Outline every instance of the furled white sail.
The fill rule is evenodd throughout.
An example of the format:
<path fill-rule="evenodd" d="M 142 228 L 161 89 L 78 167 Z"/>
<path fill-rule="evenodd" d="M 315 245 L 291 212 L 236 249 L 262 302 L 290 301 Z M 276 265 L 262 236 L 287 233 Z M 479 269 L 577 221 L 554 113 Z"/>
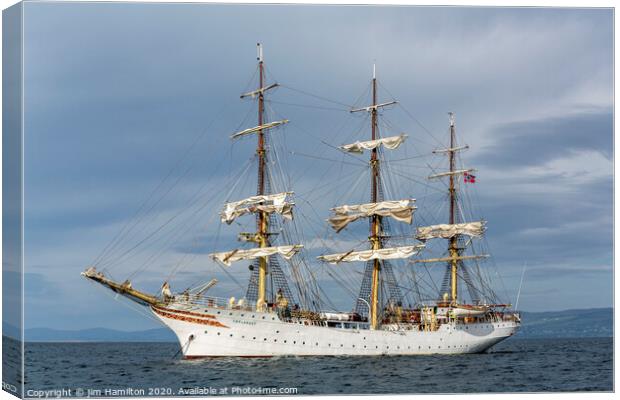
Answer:
<path fill-rule="evenodd" d="M 289 122 L 288 120 L 282 120 L 280 121 L 276 121 L 268 123 L 251 128 L 246 129 L 231 135 L 231 139 L 234 139 L 238 137 L 247 135 L 256 132 L 269 129 L 274 128 L 280 125 L 285 124 Z"/>
<path fill-rule="evenodd" d="M 230 266 L 232 262 L 243 260 L 247 260 L 279 254 L 286 259 L 292 258 L 304 245 L 289 245 L 287 246 L 267 247 L 247 249 L 248 250 L 235 250 L 210 254 L 213 259 L 227 266 Z"/>
<path fill-rule="evenodd" d="M 358 219 L 368 217 L 375 215 L 392 217 L 398 221 L 410 224 L 412 223 L 412 216 L 416 207 L 412 204 L 416 201 L 413 198 L 408 200 L 386 201 L 374 203 L 369 203 L 357 205 L 346 205 L 338 207 L 332 209 L 335 215 L 327 220 L 335 231 L 339 232 L 343 229 L 350 223 Z"/>
<path fill-rule="evenodd" d="M 240 96 L 241 99 L 248 97 L 254 98 L 260 94 L 264 94 L 267 90 L 278 87 L 279 85 L 278 83 L 274 83 L 262 88 L 249 92 L 245 93 Z"/>
<path fill-rule="evenodd" d="M 470 147 L 467 145 L 456 147 L 450 148 L 433 150 L 432 153 L 436 154 L 443 153 L 448 153 L 455 152 L 463 150 L 469 149 L 469 148 Z"/>
<path fill-rule="evenodd" d="M 389 102 L 378 104 L 360 108 L 350 110 L 351 113 L 357 113 L 355 112 L 365 111 L 369 112 L 377 110 L 380 108 L 399 103 L 396 101 L 389 101 Z"/>
<path fill-rule="evenodd" d="M 327 262 L 331 264 L 336 264 L 342 262 L 346 262 L 365 261 L 377 259 L 381 260 L 398 259 L 408 258 L 418 253 L 425 245 L 413 245 L 411 246 L 406 246 L 391 248 L 386 248 L 374 250 L 352 251 L 343 253 L 324 255 L 317 257 L 319 259 Z"/>
<path fill-rule="evenodd" d="M 236 202 L 226 203 L 221 213 L 221 221 L 230 224 L 239 216 L 257 211 L 261 211 L 269 213 L 278 213 L 288 220 L 292 219 L 292 210 L 294 203 L 286 201 L 287 196 L 292 192 L 277 193 L 279 194 L 253 196 Z"/>
<path fill-rule="evenodd" d="M 427 179 L 432 179 L 453 175 L 459 175 L 471 172 L 475 172 L 477 170 L 473 169 L 461 169 L 463 170 L 458 170 L 440 173 L 434 174 L 427 177 Z"/>
<path fill-rule="evenodd" d="M 426 240 L 434 238 L 442 238 L 446 239 L 451 238 L 456 235 L 480 236 L 484 233 L 486 221 L 479 221 L 477 222 L 472 222 L 456 224 L 442 224 L 423 227 L 417 227 L 417 239 L 422 240 Z"/>
<path fill-rule="evenodd" d="M 407 137 L 407 134 L 400 134 L 402 135 L 389 137 L 373 140 L 360 142 L 358 141 L 354 143 L 341 146 L 339 148 L 347 152 L 356 153 L 362 153 L 366 150 L 371 150 L 376 148 L 381 145 L 388 149 L 392 150 L 397 148 L 404 142 Z"/>

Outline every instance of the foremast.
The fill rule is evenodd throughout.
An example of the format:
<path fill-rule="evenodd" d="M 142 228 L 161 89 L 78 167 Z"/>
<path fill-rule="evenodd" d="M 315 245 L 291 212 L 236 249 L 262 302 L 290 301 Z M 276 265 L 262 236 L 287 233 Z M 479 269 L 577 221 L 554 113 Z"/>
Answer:
<path fill-rule="evenodd" d="M 411 199 L 391 201 L 383 201 L 379 197 L 379 190 L 381 183 L 381 171 L 378 151 L 380 146 L 390 149 L 395 149 L 403 143 L 407 135 L 380 138 L 378 134 L 378 110 L 383 107 L 395 104 L 395 101 L 378 104 L 377 99 L 377 83 L 375 66 L 373 64 L 372 91 L 372 104 L 366 107 L 350 110 L 351 113 L 365 111 L 371 114 L 371 137 L 369 141 L 359 142 L 341 146 L 341 150 L 354 153 L 361 153 L 365 150 L 370 150 L 370 157 L 369 164 L 371 173 L 370 198 L 370 203 L 358 205 L 336 207 L 332 210 L 336 214 L 328 220 L 337 233 L 349 223 L 361 218 L 368 218 L 370 223 L 370 250 L 357 251 L 353 250 L 345 253 L 319 256 L 319 259 L 334 264 L 342 262 L 367 261 L 372 261 L 373 265 L 371 280 L 369 311 L 369 323 L 371 329 L 378 329 L 380 325 L 380 288 L 381 260 L 408 258 L 416 254 L 423 245 L 417 245 L 385 248 L 383 241 L 383 217 L 392 217 L 401 222 L 412 223 L 412 215 L 416 207 L 414 205 L 415 199 Z"/>
<path fill-rule="evenodd" d="M 258 180 L 257 195 L 261 196 L 265 194 L 265 167 L 266 159 L 264 133 L 263 129 L 260 129 L 257 134 L 258 138 L 257 144 L 258 168 Z M 257 46 L 258 56 L 257 54 L 259 73 L 258 112 L 258 127 L 262 126 L 264 121 L 264 70 L 262 46 L 258 43 Z M 259 257 L 258 290 L 257 309 L 262 309 L 266 303 L 266 280 L 268 264 L 268 257 Z M 265 248 L 269 246 L 268 228 L 269 226 L 268 214 L 264 211 L 259 211 L 257 222 L 257 231 L 258 247 Z"/>
<path fill-rule="evenodd" d="M 229 224 L 238 216 L 246 214 L 256 214 L 256 233 L 241 233 L 238 239 L 256 243 L 257 248 L 246 250 L 234 250 L 226 252 L 210 254 L 213 259 L 227 266 L 234 261 L 254 259 L 258 259 L 258 277 L 257 288 L 258 293 L 256 305 L 257 311 L 264 311 L 267 304 L 267 276 L 269 268 L 269 256 L 279 254 L 288 260 L 301 249 L 301 245 L 271 247 L 269 228 L 269 214 L 277 213 L 288 219 L 292 219 L 292 208 L 294 204 L 289 198 L 292 192 L 272 194 L 266 192 L 267 168 L 267 155 L 265 141 L 265 136 L 268 130 L 286 124 L 288 120 L 267 122 L 265 116 L 265 92 L 279 85 L 276 83 L 265 86 L 265 76 L 262 44 L 257 43 L 257 54 L 259 78 L 259 86 L 256 90 L 240 95 L 242 99 L 247 97 L 258 98 L 258 125 L 233 134 L 231 139 L 251 134 L 257 134 L 258 183 L 256 196 L 226 204 L 221 214 L 221 221 Z"/>

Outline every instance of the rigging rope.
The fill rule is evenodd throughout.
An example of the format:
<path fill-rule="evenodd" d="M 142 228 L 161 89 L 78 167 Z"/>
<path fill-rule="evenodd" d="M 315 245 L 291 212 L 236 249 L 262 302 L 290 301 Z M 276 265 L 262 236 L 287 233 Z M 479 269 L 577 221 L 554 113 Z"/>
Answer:
<path fill-rule="evenodd" d="M 114 250 L 126 237 L 144 218 L 176 185 L 180 181 L 180 177 L 172 187 L 149 208 L 141 217 L 134 221 L 133 225 L 129 226 L 133 219 L 138 217 L 142 211 L 168 179 L 172 176 L 173 172 L 184 162 L 192 151 L 197 145 L 206 135 L 210 130 L 211 126 L 215 123 L 216 118 L 213 118 L 207 125 L 207 126 L 190 145 L 165 176 L 159 183 L 142 204 L 134 215 L 113 238 L 93 262 L 93 265 L 100 265 L 103 260 L 111 254 Z M 220 115 L 229 104 L 224 104 L 216 115 Z M 186 173 L 190 172 L 187 169 Z"/>

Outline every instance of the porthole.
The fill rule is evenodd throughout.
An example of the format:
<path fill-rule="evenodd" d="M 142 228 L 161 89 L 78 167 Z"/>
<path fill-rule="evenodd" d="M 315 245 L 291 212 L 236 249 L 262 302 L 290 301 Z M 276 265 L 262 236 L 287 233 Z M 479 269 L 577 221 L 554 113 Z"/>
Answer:
<path fill-rule="evenodd" d="M 303 344 L 301 345 L 305 345 L 305 341 L 301 343 Z"/>
<path fill-rule="evenodd" d="M 221 314 L 221 312 L 219 311 L 217 311 L 217 314 Z"/>
<path fill-rule="evenodd" d="M 293 341 L 293 344 L 296 344 L 296 341 Z"/>
<path fill-rule="evenodd" d="M 266 339 L 268 338 L 264 338 L 264 341 L 268 340 Z"/>
<path fill-rule="evenodd" d="M 274 342 L 277 342 L 277 339 L 274 339 Z"/>
<path fill-rule="evenodd" d="M 277 330 L 276 333 L 277 334 L 280 332 Z"/>
<path fill-rule="evenodd" d="M 272 317 L 272 320 L 275 320 L 275 317 Z"/>
<path fill-rule="evenodd" d="M 255 315 L 251 315 L 251 318 L 255 318 Z"/>
<path fill-rule="evenodd" d="M 233 337 L 233 334 L 228 335 L 231 337 Z"/>
<path fill-rule="evenodd" d="M 262 316 L 262 319 L 265 319 L 265 316 Z"/>
<path fill-rule="evenodd" d="M 353 348 L 355 348 L 355 345 L 352 345 Z"/>
<path fill-rule="evenodd" d="M 207 334 L 209 332 L 205 330 L 204 333 Z"/>
<path fill-rule="evenodd" d="M 231 312 L 230 311 L 229 316 L 232 316 L 234 314 Z"/>
<path fill-rule="evenodd" d="M 340 344 L 340 347 L 343 347 L 343 344 Z"/>
<path fill-rule="evenodd" d="M 219 331 L 217 334 L 218 336 L 222 334 L 220 333 Z"/>
<path fill-rule="evenodd" d="M 256 340 L 256 337 L 253 337 L 253 340 Z"/>

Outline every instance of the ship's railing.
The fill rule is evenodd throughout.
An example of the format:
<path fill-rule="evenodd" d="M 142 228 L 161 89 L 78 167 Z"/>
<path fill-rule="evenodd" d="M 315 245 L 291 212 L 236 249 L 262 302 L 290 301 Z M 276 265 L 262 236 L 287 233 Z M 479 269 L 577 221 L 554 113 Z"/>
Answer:
<path fill-rule="evenodd" d="M 291 318 L 286 318 L 282 319 L 283 321 L 288 323 L 295 324 L 310 326 L 328 326 L 327 321 L 323 320 L 307 319 L 308 318 L 298 317 L 289 317 Z"/>
<path fill-rule="evenodd" d="M 176 294 L 166 300 L 179 305 L 183 305 L 189 309 L 196 307 L 203 307 L 227 310 L 238 310 L 252 312 L 256 311 L 256 302 L 247 301 L 246 299 L 225 298 L 193 294 L 190 292 Z M 267 303 L 263 311 L 264 312 L 277 314 L 279 319 L 285 322 L 297 324 L 320 326 L 327 326 L 326 320 L 320 318 L 318 313 L 289 308 L 287 311 L 280 309 L 274 303 Z"/>
<path fill-rule="evenodd" d="M 224 298 L 211 296 L 197 295 L 190 293 L 180 293 L 174 295 L 173 298 L 167 299 L 172 302 L 197 306 L 202 306 L 210 308 L 229 309 L 252 311 L 256 309 L 256 303 L 245 300 L 247 299 Z M 270 307 L 266 307 L 266 311 L 269 311 Z"/>
<path fill-rule="evenodd" d="M 470 323 L 491 322 L 509 322 L 513 321 L 520 322 L 520 314 L 516 312 L 488 312 L 490 313 L 480 316 L 466 316 L 459 320 L 466 324 Z"/>

